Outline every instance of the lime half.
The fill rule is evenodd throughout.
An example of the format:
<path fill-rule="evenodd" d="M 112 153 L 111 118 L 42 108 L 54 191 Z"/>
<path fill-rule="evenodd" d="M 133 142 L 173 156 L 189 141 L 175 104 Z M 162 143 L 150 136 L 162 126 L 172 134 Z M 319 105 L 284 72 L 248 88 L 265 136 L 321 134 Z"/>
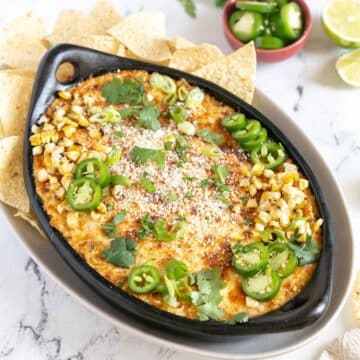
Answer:
<path fill-rule="evenodd" d="M 344 55 L 339 58 L 336 64 L 336 69 L 340 77 L 348 84 L 356 87 L 360 87 L 360 49 L 356 49 Z"/>
<path fill-rule="evenodd" d="M 347 48 L 355 48 L 360 47 L 360 0 L 330 0 L 325 7 L 322 18 L 324 28 L 328 35 L 336 45 Z"/>

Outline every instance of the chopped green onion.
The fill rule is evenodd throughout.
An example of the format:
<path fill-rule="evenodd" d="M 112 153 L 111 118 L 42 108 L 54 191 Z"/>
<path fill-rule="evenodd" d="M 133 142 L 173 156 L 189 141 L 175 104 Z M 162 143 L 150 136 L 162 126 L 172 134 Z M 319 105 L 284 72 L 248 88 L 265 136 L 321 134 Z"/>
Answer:
<path fill-rule="evenodd" d="M 196 131 L 196 129 L 194 125 L 191 122 L 187 121 L 183 121 L 185 122 L 178 123 L 177 126 L 178 130 L 186 135 L 191 136 L 191 135 L 195 135 Z"/>
<path fill-rule="evenodd" d="M 173 149 L 173 148 L 175 144 L 174 142 L 170 141 L 166 141 L 164 144 L 164 149 L 168 151 L 172 149 Z"/>
<path fill-rule="evenodd" d="M 147 179 L 145 174 L 143 174 L 139 181 L 140 185 L 147 191 L 151 193 L 154 193 L 156 190 L 155 186 L 151 180 Z"/>
<path fill-rule="evenodd" d="M 186 109 L 182 106 L 173 105 L 170 110 L 170 114 L 173 120 L 178 124 L 183 122 L 187 120 L 187 114 Z"/>
<path fill-rule="evenodd" d="M 191 90 L 186 99 L 186 103 L 185 101 L 186 106 L 192 109 L 193 109 L 200 106 L 204 100 L 205 96 L 204 92 L 199 88 L 197 87 Z"/>
<path fill-rule="evenodd" d="M 111 183 L 114 185 L 121 185 L 127 187 L 131 186 L 132 185 L 132 181 L 126 176 L 122 175 L 115 175 L 111 177 Z"/>
<path fill-rule="evenodd" d="M 202 155 L 212 158 L 220 157 L 222 155 L 222 151 L 216 146 L 207 146 L 201 151 Z"/>
<path fill-rule="evenodd" d="M 160 73 L 153 73 L 150 78 L 150 84 L 154 89 L 158 89 L 166 93 L 167 94 L 175 93 L 176 91 L 176 84 L 174 80 L 167 76 L 159 74 Z"/>
<path fill-rule="evenodd" d="M 166 200 L 171 201 L 176 201 L 178 199 L 177 194 L 173 192 L 169 192 L 166 196 Z"/>
<path fill-rule="evenodd" d="M 189 93 L 189 91 L 185 85 L 181 85 L 178 89 L 178 97 L 180 101 L 185 101 L 185 100 L 187 97 Z"/>
<path fill-rule="evenodd" d="M 171 93 L 167 95 L 164 100 L 165 104 L 169 105 L 170 106 L 174 105 L 175 104 L 177 100 L 177 96 L 176 93 Z"/>
<path fill-rule="evenodd" d="M 116 163 L 120 160 L 122 153 L 122 151 L 120 150 L 113 149 L 108 155 L 106 161 L 108 165 L 112 165 Z"/>
<path fill-rule="evenodd" d="M 90 117 L 90 122 L 94 122 L 105 123 L 107 122 L 112 123 L 116 123 L 120 121 L 121 119 L 119 112 L 112 108 L 105 108 L 104 110 L 95 114 Z"/>

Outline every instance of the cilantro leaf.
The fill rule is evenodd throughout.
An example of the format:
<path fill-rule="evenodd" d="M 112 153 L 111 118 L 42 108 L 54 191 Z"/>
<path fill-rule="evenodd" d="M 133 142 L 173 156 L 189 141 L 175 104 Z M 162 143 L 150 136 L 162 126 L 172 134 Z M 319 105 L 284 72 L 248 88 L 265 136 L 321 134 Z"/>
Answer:
<path fill-rule="evenodd" d="M 218 145 L 222 145 L 225 141 L 225 139 L 223 135 L 215 132 L 207 128 L 203 128 L 197 132 L 197 134 L 203 141 L 211 143 Z"/>
<path fill-rule="evenodd" d="M 141 228 L 137 231 L 136 235 L 138 238 L 142 240 L 148 236 L 151 232 L 154 226 L 153 220 L 149 214 L 147 214 L 140 220 Z"/>
<path fill-rule="evenodd" d="M 127 213 L 125 210 L 122 210 L 110 221 L 106 223 L 101 225 L 103 229 L 109 238 L 116 238 L 117 234 L 117 225 L 121 223 L 124 219 Z"/>
<path fill-rule="evenodd" d="M 182 4 L 185 11 L 190 17 L 195 18 L 196 18 L 196 6 L 194 0 L 179 0 L 181 4 Z"/>
<path fill-rule="evenodd" d="M 239 323 L 246 323 L 248 320 L 249 319 L 247 313 L 243 312 L 241 312 L 234 315 L 226 321 L 225 322 L 226 324 L 233 325 Z"/>
<path fill-rule="evenodd" d="M 113 104 L 127 103 L 131 105 L 136 105 L 142 103 L 142 98 L 145 90 L 143 85 L 129 80 L 124 80 L 122 81 L 116 78 L 102 85 L 102 94 L 108 103 Z"/>
<path fill-rule="evenodd" d="M 165 152 L 163 151 L 145 148 L 140 148 L 142 147 L 135 146 L 132 150 L 130 155 L 133 162 L 142 165 L 146 164 L 149 160 L 153 161 L 158 164 L 161 168 L 163 168 L 165 164 Z"/>
<path fill-rule="evenodd" d="M 160 124 L 158 120 L 160 114 L 159 110 L 157 106 L 151 103 L 147 103 L 144 107 L 139 113 L 138 121 L 139 125 L 143 126 L 147 129 L 153 130 L 157 130 L 160 129 Z"/>
<path fill-rule="evenodd" d="M 103 251 L 102 255 L 107 262 L 122 268 L 127 268 L 134 262 L 136 255 L 137 244 L 134 240 L 124 237 L 120 237 L 112 241 L 109 249 Z"/>
<path fill-rule="evenodd" d="M 123 120 L 128 119 L 130 117 L 138 115 L 139 111 L 139 108 L 137 107 L 125 107 L 119 110 L 118 111 L 118 112 Z"/>
<path fill-rule="evenodd" d="M 309 235 L 307 235 L 305 244 L 301 244 L 293 242 L 293 243 L 289 242 L 288 245 L 293 251 L 294 249 L 295 254 L 299 261 L 299 265 L 304 265 L 316 262 L 320 255 L 320 251 L 318 247 L 317 242 Z"/>
<path fill-rule="evenodd" d="M 221 302 L 222 298 L 220 294 L 220 290 L 224 287 L 224 282 L 220 279 L 221 273 L 221 268 L 216 268 L 208 270 L 202 270 L 196 273 L 192 274 L 191 279 L 191 283 L 192 285 L 196 284 L 198 288 L 198 291 L 191 291 L 191 298 L 192 302 L 196 307 L 199 318 L 202 322 L 210 319 L 217 320 L 225 315 L 225 311 L 219 307 L 219 303 Z"/>

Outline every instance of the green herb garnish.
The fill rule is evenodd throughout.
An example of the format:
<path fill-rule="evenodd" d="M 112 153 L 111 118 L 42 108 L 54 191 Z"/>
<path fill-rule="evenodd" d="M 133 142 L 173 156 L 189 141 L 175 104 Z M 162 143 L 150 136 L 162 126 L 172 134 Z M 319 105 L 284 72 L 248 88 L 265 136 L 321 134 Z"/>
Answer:
<path fill-rule="evenodd" d="M 214 198 L 215 198 L 221 201 L 225 204 L 228 205 L 232 205 L 231 201 L 228 199 L 222 194 L 214 194 Z"/>
<path fill-rule="evenodd" d="M 151 130 L 156 130 L 160 129 L 160 124 L 158 120 L 160 113 L 160 112 L 156 105 L 155 105 L 151 103 L 147 103 L 144 107 L 139 113 L 138 120 L 139 125 Z"/>
<path fill-rule="evenodd" d="M 155 186 L 153 182 L 147 178 L 148 175 L 145 171 L 139 181 L 140 185 L 147 191 L 151 193 L 154 193 L 156 190 Z"/>
<path fill-rule="evenodd" d="M 132 150 L 130 155 L 133 162 L 141 165 L 145 165 L 149 160 L 153 161 L 159 165 L 162 169 L 165 165 L 165 155 L 164 151 L 157 150 L 145 148 L 140 148 L 142 147 L 135 146 Z"/>
<path fill-rule="evenodd" d="M 112 241 L 109 249 L 105 250 L 102 254 L 104 258 L 107 262 L 120 267 L 124 268 L 128 268 L 134 261 L 136 256 L 136 252 L 137 244 L 134 240 L 124 237 L 120 237 Z"/>
<path fill-rule="evenodd" d="M 178 198 L 177 194 L 173 192 L 169 192 L 166 196 L 166 198 L 165 196 L 166 200 L 171 201 L 176 201 Z"/>
<path fill-rule="evenodd" d="M 211 319 L 216 320 L 220 319 L 221 317 L 225 315 L 225 311 L 219 307 L 222 297 L 220 294 L 220 290 L 224 287 L 225 283 L 221 279 L 221 268 L 216 268 L 208 270 L 202 270 L 191 275 L 191 285 L 197 285 L 198 291 L 191 291 L 191 298 L 192 302 L 196 307 L 198 316 L 201 321 L 206 321 Z"/>
<path fill-rule="evenodd" d="M 114 104 L 127 103 L 131 105 L 137 105 L 142 103 L 143 94 L 145 90 L 143 85 L 129 80 L 122 81 L 116 78 L 106 83 L 102 87 L 102 94 L 105 98 L 108 103 Z"/>
<path fill-rule="evenodd" d="M 124 120 L 134 116 L 138 115 L 139 111 L 141 107 L 139 106 L 136 106 L 132 107 L 125 107 L 117 111 L 120 115 L 121 119 L 123 119 Z"/>
<path fill-rule="evenodd" d="M 247 313 L 243 312 L 241 312 L 232 316 L 232 317 L 225 321 L 226 324 L 233 325 L 239 323 L 244 323 L 248 322 L 249 317 L 248 317 Z"/>
<path fill-rule="evenodd" d="M 101 225 L 103 229 L 109 238 L 116 238 L 117 234 L 117 225 L 121 223 L 124 219 L 127 213 L 125 210 L 121 210 L 117 215 L 116 214 L 112 220 L 106 223 Z"/>
<path fill-rule="evenodd" d="M 195 18 L 196 18 L 196 6 L 194 0 L 179 0 L 181 4 L 182 4 L 185 11 L 190 17 Z"/>
<path fill-rule="evenodd" d="M 137 231 L 136 235 L 139 239 L 143 240 L 145 238 L 150 235 L 154 226 L 154 223 L 150 215 L 148 214 L 147 214 L 140 220 L 141 228 Z"/>
<path fill-rule="evenodd" d="M 124 137 L 124 133 L 121 131 L 114 131 L 114 135 L 120 138 Z"/>
<path fill-rule="evenodd" d="M 297 242 L 289 242 L 288 245 L 293 251 L 294 249 L 295 254 L 299 261 L 299 265 L 303 265 L 310 264 L 316 262 L 320 255 L 320 251 L 318 247 L 317 242 L 310 236 L 312 235 L 307 235 L 305 244 L 301 244 Z"/>

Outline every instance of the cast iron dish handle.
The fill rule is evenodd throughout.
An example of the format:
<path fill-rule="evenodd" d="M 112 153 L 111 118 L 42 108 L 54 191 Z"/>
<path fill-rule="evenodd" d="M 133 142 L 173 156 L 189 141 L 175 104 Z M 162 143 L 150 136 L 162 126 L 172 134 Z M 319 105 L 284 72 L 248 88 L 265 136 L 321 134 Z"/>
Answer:
<path fill-rule="evenodd" d="M 170 68 L 107 54 L 77 46 L 62 44 L 50 49 L 40 63 L 35 82 L 25 131 L 24 146 L 24 173 L 25 183 L 32 206 L 41 226 L 58 252 L 70 266 L 85 282 L 110 303 L 155 326 L 203 339 L 228 340 L 235 336 L 285 331 L 303 328 L 313 323 L 324 315 L 328 307 L 332 288 L 333 250 L 333 242 L 329 212 L 320 187 L 313 172 L 297 150 L 282 132 L 267 118 L 253 107 L 217 85 L 189 74 Z M 254 118 L 259 119 L 272 134 L 274 138 L 282 142 L 290 155 L 308 179 L 316 199 L 320 214 L 325 220 L 323 231 L 323 247 L 317 270 L 308 286 L 297 296 L 280 309 L 251 320 L 247 323 L 228 326 L 221 322 L 212 321 L 202 322 L 174 315 L 152 306 L 138 299 L 116 287 L 91 268 L 70 246 L 60 233 L 51 227 L 48 216 L 42 207 L 42 203 L 36 192 L 32 169 L 32 153 L 29 138 L 31 134 L 31 127 L 45 111 L 54 99 L 56 91 L 62 90 L 92 75 L 98 75 L 117 70 L 117 69 L 140 70 L 151 72 L 157 71 L 177 79 L 184 78 L 191 83 L 201 87 L 216 98 Z M 64 63 L 71 63 L 74 67 L 75 72 L 72 80 L 66 83 L 59 82 L 56 78 L 57 68 Z"/>

